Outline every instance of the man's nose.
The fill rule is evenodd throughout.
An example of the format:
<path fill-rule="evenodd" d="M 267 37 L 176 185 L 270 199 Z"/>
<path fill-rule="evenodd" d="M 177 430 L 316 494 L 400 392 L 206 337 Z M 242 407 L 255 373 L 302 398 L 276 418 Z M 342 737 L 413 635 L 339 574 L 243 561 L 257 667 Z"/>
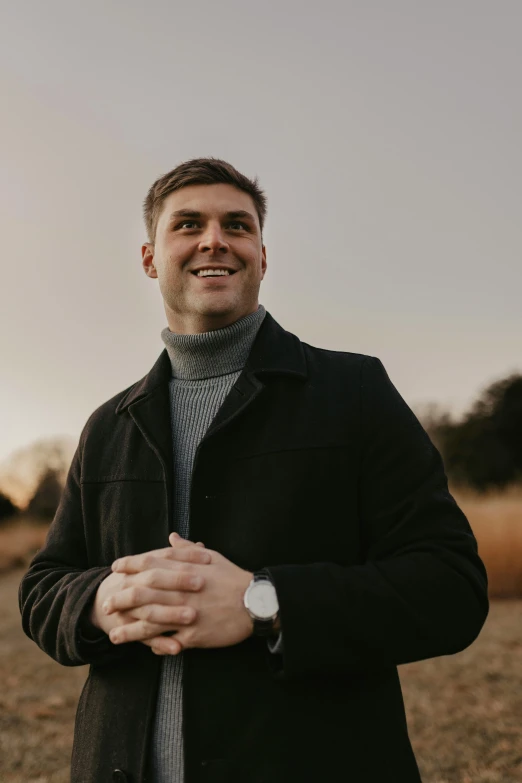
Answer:
<path fill-rule="evenodd" d="M 222 252 L 227 252 L 229 248 L 228 242 L 223 234 L 221 226 L 218 224 L 209 224 L 202 236 L 199 246 L 200 252 L 207 250 L 211 250 L 215 252 L 221 251 Z"/>

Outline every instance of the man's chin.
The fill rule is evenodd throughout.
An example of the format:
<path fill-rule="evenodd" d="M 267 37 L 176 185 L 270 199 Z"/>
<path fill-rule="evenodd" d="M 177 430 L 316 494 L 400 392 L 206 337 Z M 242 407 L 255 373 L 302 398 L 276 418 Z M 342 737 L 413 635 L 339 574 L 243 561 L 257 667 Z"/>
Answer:
<path fill-rule="evenodd" d="M 224 318 L 229 319 L 227 318 L 233 317 L 236 312 L 236 308 L 232 307 L 226 307 L 222 306 L 224 307 L 201 308 L 196 312 L 194 312 L 194 316 L 197 316 L 201 318 L 214 319 L 218 320 Z"/>
<path fill-rule="evenodd" d="M 257 298 L 232 296 L 227 292 L 218 293 L 214 291 L 210 295 L 205 294 L 179 299 L 173 303 L 170 309 L 174 318 L 183 320 L 202 319 L 208 319 L 210 323 L 214 322 L 218 324 L 221 320 L 232 322 L 253 311 L 257 308 Z"/>
<path fill-rule="evenodd" d="M 200 315 L 207 316 L 226 316 L 241 308 L 240 304 L 233 298 L 225 296 L 216 296 L 214 292 L 211 296 L 204 296 L 198 299 L 194 304 L 194 312 Z"/>

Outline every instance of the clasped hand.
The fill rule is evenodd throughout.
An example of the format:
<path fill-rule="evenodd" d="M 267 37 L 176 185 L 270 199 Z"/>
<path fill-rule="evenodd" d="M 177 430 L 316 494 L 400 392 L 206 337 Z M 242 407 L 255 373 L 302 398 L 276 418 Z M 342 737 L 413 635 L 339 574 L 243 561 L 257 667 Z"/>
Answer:
<path fill-rule="evenodd" d="M 107 585 L 97 598 L 97 611 L 101 626 L 115 644 L 137 641 L 149 646 L 155 654 L 176 654 L 188 647 L 222 647 L 239 643 L 252 634 L 253 623 L 243 604 L 244 593 L 254 574 L 242 569 L 217 552 L 205 548 L 201 542 L 195 543 L 182 538 L 176 532 L 169 535 L 170 547 L 121 558 L 112 563 L 113 572 L 99 587 Z M 163 632 L 173 632 L 175 636 L 162 636 Z"/>

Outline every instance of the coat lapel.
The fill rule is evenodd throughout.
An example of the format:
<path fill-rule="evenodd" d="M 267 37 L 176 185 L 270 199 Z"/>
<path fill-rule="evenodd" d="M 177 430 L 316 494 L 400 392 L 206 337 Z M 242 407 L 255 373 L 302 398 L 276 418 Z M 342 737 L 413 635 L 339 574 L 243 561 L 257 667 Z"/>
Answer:
<path fill-rule="evenodd" d="M 296 336 L 284 330 L 267 311 L 254 342 L 246 363 L 236 383 L 228 394 L 210 426 L 202 442 L 222 429 L 233 419 L 244 411 L 259 395 L 265 387 L 265 381 L 271 376 L 283 374 L 301 379 L 307 379 L 306 362 L 301 342 Z"/>

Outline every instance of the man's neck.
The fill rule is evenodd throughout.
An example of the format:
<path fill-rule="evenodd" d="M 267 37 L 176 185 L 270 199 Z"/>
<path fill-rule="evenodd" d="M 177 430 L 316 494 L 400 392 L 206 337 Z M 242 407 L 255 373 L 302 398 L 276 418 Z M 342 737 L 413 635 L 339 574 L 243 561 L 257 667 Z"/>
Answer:
<path fill-rule="evenodd" d="M 235 372 L 243 368 L 256 336 L 266 314 L 264 307 L 260 304 L 258 309 L 222 328 L 199 333 L 186 334 L 174 333 L 167 326 L 162 330 L 161 336 L 169 354 L 174 378 L 186 380 L 196 380 L 216 377 Z"/>
<path fill-rule="evenodd" d="M 260 303 L 256 302 L 254 306 L 246 307 L 241 310 L 227 313 L 207 314 L 201 314 L 193 313 L 184 316 L 174 312 L 168 308 L 165 308 L 168 324 L 170 331 L 176 334 L 200 334 L 225 328 L 253 313 L 257 311 Z"/>

